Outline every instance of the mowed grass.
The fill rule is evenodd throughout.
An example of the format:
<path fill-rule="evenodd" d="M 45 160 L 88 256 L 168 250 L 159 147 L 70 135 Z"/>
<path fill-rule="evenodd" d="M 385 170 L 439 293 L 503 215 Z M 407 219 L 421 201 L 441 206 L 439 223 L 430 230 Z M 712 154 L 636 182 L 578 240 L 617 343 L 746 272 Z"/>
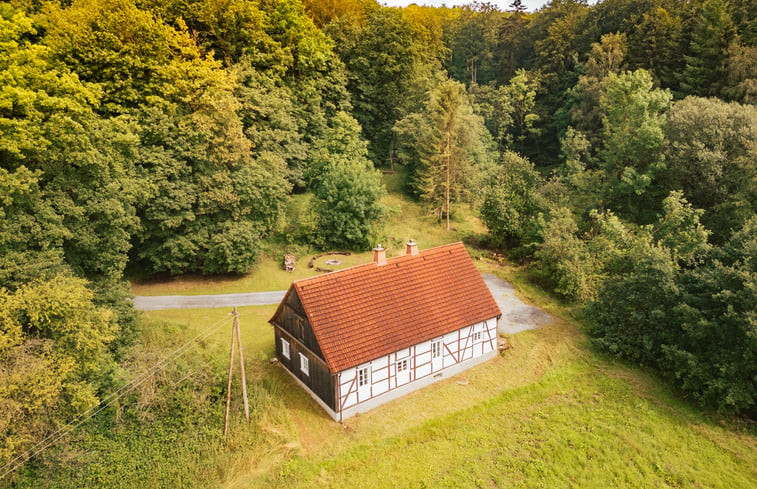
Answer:
<path fill-rule="evenodd" d="M 513 282 L 521 299 L 544 308 L 558 318 L 553 324 L 509 337 L 512 348 L 486 363 L 339 424 L 332 421 L 281 367 L 268 362 L 274 356 L 273 333 L 267 322 L 276 306 L 239 308 L 253 412 L 251 423 L 243 420 L 238 379 L 234 387 L 231 438 L 201 446 L 187 432 L 185 442 L 173 452 L 174 470 L 186 474 L 175 487 L 262 488 L 297 488 L 530 487 L 757 488 L 757 435 L 752 425 L 718 418 L 686 403 L 654 375 L 596 352 L 583 333 L 575 308 L 560 303 L 529 281 L 522 268 L 476 259 L 478 268 Z M 425 249 L 485 233 L 485 229 L 468 207 L 457 207 L 450 233 L 419 205 L 397 193 L 399 175 L 384 176 L 391 193 L 383 200 L 389 211 L 384 241 L 389 256 L 403 253 L 403 242 L 412 237 Z M 226 293 L 286 289 L 293 280 L 317 274 L 305 265 L 316 250 L 299 257 L 295 274 L 281 271 L 279 257 L 263 256 L 256 269 L 244 276 L 227 278 L 185 277 L 157 283 L 135 284 L 134 293 L 144 295 Z M 147 318 L 186 325 L 182 331 L 188 338 L 221 320 L 231 324 L 228 308 L 146 312 Z M 213 353 L 213 364 L 219 376 L 225 376 L 230 328 L 223 328 L 204 342 L 203 349 Z M 140 474 L 140 487 L 163 487 L 166 462 L 139 464 L 149 468 Z M 342 258 L 342 268 L 370 261 L 371 251 Z M 129 487 L 127 473 L 122 484 Z"/>
<path fill-rule="evenodd" d="M 259 440 L 253 443 L 234 442 L 193 462 L 199 487 L 245 488 L 272 487 L 378 487 L 663 487 L 752 488 L 757 484 L 757 439 L 751 427 L 714 418 L 681 401 L 652 375 L 595 353 L 574 323 L 563 318 L 541 329 L 510 336 L 512 348 L 491 361 L 349 420 L 342 425 L 333 422 L 309 396 L 278 366 L 268 362 L 274 351 L 272 331 L 266 322 L 274 306 L 240 308 L 242 331 L 252 384 L 263 383 L 277 396 L 276 401 L 258 405 L 254 423 L 244 423 L 239 402 L 235 401 L 233 424 L 238 440 Z M 149 317 L 188 324 L 192 332 L 227 316 L 229 311 L 208 309 L 191 311 L 154 311 Z M 224 367 L 227 350 L 223 348 L 227 329 L 213 340 L 220 345 L 218 369 Z"/>
<path fill-rule="evenodd" d="M 192 275 L 137 281 L 132 285 L 132 292 L 136 295 L 152 296 L 157 295 L 198 295 L 283 290 L 288 288 L 292 281 L 321 274 L 314 268 L 308 268 L 308 262 L 321 251 L 300 247 L 308 251 L 304 254 L 298 254 L 295 270 L 292 274 L 282 270 L 283 248 L 261 255 L 254 269 L 245 275 L 209 276 Z M 404 244 L 409 239 L 415 239 L 421 250 L 461 240 L 469 236 L 481 234 L 486 231 L 485 227 L 467 204 L 456 205 L 453 209 L 451 231 L 447 231 L 425 207 L 422 203 L 416 202 L 397 192 L 389 192 L 382 201 L 387 211 L 386 224 L 380 243 L 386 248 L 388 257 L 404 254 Z M 352 251 L 351 255 L 326 256 L 315 261 L 314 265 L 325 269 L 336 270 L 372 261 L 372 251 L 367 249 L 361 252 Z M 399 174 L 383 175 L 388 188 L 394 191 L 399 185 Z M 329 257 L 343 261 L 339 266 L 329 266 L 324 263 Z"/>

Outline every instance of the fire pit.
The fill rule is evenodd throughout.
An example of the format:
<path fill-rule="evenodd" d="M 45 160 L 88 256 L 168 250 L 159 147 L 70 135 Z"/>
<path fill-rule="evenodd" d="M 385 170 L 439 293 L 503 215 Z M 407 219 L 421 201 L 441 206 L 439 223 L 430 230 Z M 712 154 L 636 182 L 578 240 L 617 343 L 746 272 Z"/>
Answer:
<path fill-rule="evenodd" d="M 339 265 L 343 262 L 341 260 L 337 259 L 328 259 L 324 261 L 324 264 L 327 265 L 332 266 Z"/>

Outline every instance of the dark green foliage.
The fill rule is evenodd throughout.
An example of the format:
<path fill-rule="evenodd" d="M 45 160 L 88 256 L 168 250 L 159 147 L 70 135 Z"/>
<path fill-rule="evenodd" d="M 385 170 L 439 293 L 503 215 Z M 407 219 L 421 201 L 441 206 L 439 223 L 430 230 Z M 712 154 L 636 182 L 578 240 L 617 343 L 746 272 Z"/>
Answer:
<path fill-rule="evenodd" d="M 43 197 L 39 187 L 39 173 L 32 172 L 23 166 L 11 173 L 0 167 L 0 258 L 0 284 L 13 290 L 32 280 L 39 278 L 50 278 L 57 273 L 66 269 L 63 258 L 63 241 L 70 236 L 70 232 L 63 226 L 62 218 Z"/>
<path fill-rule="evenodd" d="M 568 107 L 569 122 L 571 127 L 579 131 L 590 139 L 591 146 L 597 149 L 601 147 L 602 110 L 600 106 L 600 98 L 603 93 L 603 79 L 612 73 L 619 76 L 626 64 L 627 43 L 625 34 L 607 34 L 602 37 L 599 43 L 593 43 L 588 59 L 583 68 L 583 72 L 579 77 L 575 86 L 568 90 L 566 103 Z"/>
<path fill-rule="evenodd" d="M 495 50 L 497 42 L 498 27 L 504 17 L 503 13 L 493 8 L 490 3 L 474 3 L 462 7 L 459 15 L 449 28 L 449 42 L 452 48 L 447 68 L 451 77 L 468 85 L 485 84 L 495 80 L 497 73 L 495 55 Z"/>
<path fill-rule="evenodd" d="M 559 208 L 552 211 L 541 234 L 542 241 L 533 255 L 537 262 L 536 275 L 559 294 L 571 300 L 585 300 L 591 297 L 595 288 L 594 284 L 596 269 L 595 259 L 592 255 L 586 243 L 577 236 L 578 226 L 570 210 L 566 208 Z"/>
<path fill-rule="evenodd" d="M 728 413 L 739 412 L 754 414 L 757 386 L 755 369 L 757 318 L 757 296 L 755 292 L 755 250 L 757 222 L 754 218 L 721 249 L 714 249 L 705 265 L 680 270 L 665 247 L 643 246 L 627 257 L 628 270 L 609 277 L 604 283 L 596 301 L 589 305 L 587 312 L 594 322 L 593 333 L 599 346 L 627 358 L 658 368 L 683 390 L 699 401 Z"/>
<path fill-rule="evenodd" d="M 463 85 L 453 80 L 446 80 L 438 85 L 432 92 L 429 100 L 423 110 L 409 115 L 396 123 L 395 130 L 398 136 L 400 161 L 409 167 L 409 185 L 411 192 L 427 201 L 439 219 L 449 212 L 449 202 L 470 201 L 474 189 L 480 175 L 488 169 L 492 163 L 491 140 L 481 117 L 473 113 L 473 107 Z"/>
<path fill-rule="evenodd" d="M 677 326 L 671 341 L 663 346 L 663 368 L 675 377 L 675 382 L 704 404 L 714 406 L 725 412 L 742 412 L 754 416 L 757 397 L 757 264 L 757 221 L 753 218 L 707 265 L 685 271 L 680 280 L 682 292 L 681 302 L 676 309 Z"/>
<path fill-rule="evenodd" d="M 481 208 L 481 216 L 489 231 L 499 243 L 520 244 L 530 220 L 541 210 L 537 189 L 541 182 L 541 177 L 530 161 L 511 152 L 503 153 L 500 163 L 492 168 L 486 186 L 483 190 L 483 200 Z"/>
<path fill-rule="evenodd" d="M 663 169 L 664 128 L 667 112 L 670 106 L 672 97 L 669 92 L 653 88 L 653 82 L 649 73 L 643 70 L 617 75 L 611 73 L 603 79 L 600 106 L 602 114 L 602 148 L 598 154 L 605 174 L 605 203 L 636 216 L 643 212 L 640 204 L 645 202 L 638 197 L 645 195 L 656 175 Z"/>
<path fill-rule="evenodd" d="M 683 25 L 681 17 L 662 7 L 658 7 L 644 13 L 640 21 L 629 34 L 629 63 L 634 69 L 642 68 L 653 74 L 663 88 L 674 90 L 678 89 L 678 80 L 676 75 L 682 70 L 684 60 L 679 54 Z"/>
<path fill-rule="evenodd" d="M 736 31 L 731 18 L 726 0 L 705 0 L 697 10 L 693 22 L 692 31 L 688 54 L 684 55 L 686 65 L 679 78 L 681 89 L 685 94 L 705 96 L 712 95 L 720 95 L 725 77 L 725 67 L 726 53 L 729 45 L 736 35 Z"/>
<path fill-rule="evenodd" d="M 334 122 L 334 126 L 316 146 L 315 166 L 310 176 L 316 197 L 312 203 L 316 221 L 314 236 L 315 243 L 321 246 L 354 249 L 364 249 L 369 247 L 378 236 L 382 226 L 383 208 L 380 201 L 386 192 L 378 172 L 367 157 L 367 148 L 365 142 L 361 139 L 357 122 L 345 113 L 339 113 Z"/>
<path fill-rule="evenodd" d="M 438 62 L 434 57 L 436 53 L 429 54 L 417 38 L 412 26 L 397 9 L 379 8 L 368 8 L 363 25 L 354 23 L 351 18 L 339 19 L 328 26 L 327 31 L 336 41 L 335 49 L 347 67 L 347 86 L 352 96 L 353 114 L 360 123 L 369 142 L 370 157 L 377 164 L 383 164 L 394 152 L 392 128 L 395 122 L 410 112 L 418 109 L 425 91 L 431 85 L 433 72 Z"/>
<path fill-rule="evenodd" d="M 670 314 L 679 302 L 680 290 L 677 281 L 677 270 L 668 250 L 641 241 L 624 258 L 623 269 L 618 270 L 604 281 L 596 300 L 587 306 L 587 314 L 595 324 L 592 333 L 598 345 L 611 352 L 647 365 L 659 366 L 662 356 L 662 347 L 672 336 L 675 320 Z"/>
<path fill-rule="evenodd" d="M 264 154 L 254 160 L 251 156 L 249 144 L 242 134 L 242 127 L 234 110 L 234 102 L 229 93 L 215 92 L 208 102 L 208 108 L 178 120 L 157 110 L 146 111 L 141 125 L 152 146 L 144 153 L 142 166 L 151 183 L 151 196 L 141 211 L 142 229 L 136 251 L 138 257 L 150 270 L 177 273 L 193 270 L 205 273 L 243 273 L 253 265 L 260 249 L 260 238 L 274 230 L 288 187 L 284 179 L 283 160 Z M 229 109 L 225 114 L 211 109 L 225 103 Z M 223 151 L 209 151 L 220 144 Z"/>
<path fill-rule="evenodd" d="M 667 188 L 683 190 L 685 196 L 694 206 L 706 210 L 701 220 L 713 233 L 714 240 L 719 243 L 723 242 L 752 216 L 757 208 L 757 149 L 754 143 L 757 139 L 757 109 L 753 106 L 695 97 L 688 97 L 672 106 L 665 132 L 667 142 L 666 169 L 662 176 L 662 180 Z"/>

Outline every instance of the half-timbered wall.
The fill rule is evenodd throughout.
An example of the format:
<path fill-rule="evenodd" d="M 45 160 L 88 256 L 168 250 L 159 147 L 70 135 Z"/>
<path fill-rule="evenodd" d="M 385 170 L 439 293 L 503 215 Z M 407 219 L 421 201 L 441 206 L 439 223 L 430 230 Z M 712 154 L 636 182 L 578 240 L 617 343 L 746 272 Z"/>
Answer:
<path fill-rule="evenodd" d="M 310 389 L 323 403 L 333 410 L 336 410 L 336 375 L 331 374 L 325 362 L 302 343 L 286 331 L 274 324 L 277 357 L 280 363 L 294 376 Z M 307 373 L 303 371 L 300 354 L 307 358 Z M 287 347 L 281 340 L 286 341 Z"/>
<path fill-rule="evenodd" d="M 415 382 L 424 381 L 418 388 L 444 376 L 444 372 L 467 363 L 475 364 L 474 359 L 496 352 L 497 344 L 496 317 L 484 321 L 373 360 L 364 364 L 340 372 L 337 380 L 339 404 L 335 411 L 344 411 L 384 395 L 390 396 L 391 391 L 399 389 L 405 390 Z"/>

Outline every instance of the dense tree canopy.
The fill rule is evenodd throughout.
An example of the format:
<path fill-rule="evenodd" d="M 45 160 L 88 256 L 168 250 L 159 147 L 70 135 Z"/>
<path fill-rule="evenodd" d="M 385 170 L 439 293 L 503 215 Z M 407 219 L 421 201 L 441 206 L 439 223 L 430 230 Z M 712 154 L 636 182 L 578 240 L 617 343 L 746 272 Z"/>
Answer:
<path fill-rule="evenodd" d="M 477 180 L 476 175 L 491 162 L 491 140 L 480 116 L 476 115 L 463 85 L 450 79 L 437 85 L 423 111 L 408 115 L 394 126 L 400 141 L 400 159 L 411 168 L 410 190 L 428 202 L 439 219 L 446 215 L 449 230 L 450 202 L 469 200 Z"/>
<path fill-rule="evenodd" d="M 493 239 L 482 240 L 521 260 L 538 282 L 566 299 L 585 305 L 599 347 L 658 369 L 692 398 L 728 413 L 755 414 L 755 208 L 757 204 L 757 21 L 754 3 L 722 0 L 604 0 L 591 5 L 581 0 L 554 0 L 530 14 L 516 0 L 507 13 L 481 2 L 455 8 L 385 7 L 374 1 L 248 0 L 105 0 L 0 2 L 0 406 L 0 463 L 33 445 L 68 418 L 97 403 L 137 325 L 124 278 L 162 273 L 246 273 L 286 224 L 285 234 L 318 247 L 366 248 L 381 236 L 383 184 L 377 168 L 387 166 L 406 177 L 407 190 L 448 223 L 457 202 L 468 202 L 479 212 Z M 284 216 L 299 205 L 301 216 Z"/>

